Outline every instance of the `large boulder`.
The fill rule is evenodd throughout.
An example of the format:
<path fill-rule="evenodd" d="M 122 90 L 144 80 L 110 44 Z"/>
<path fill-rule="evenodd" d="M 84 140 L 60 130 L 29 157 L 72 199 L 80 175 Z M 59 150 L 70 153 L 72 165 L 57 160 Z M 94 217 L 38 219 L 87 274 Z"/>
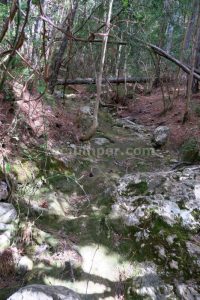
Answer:
<path fill-rule="evenodd" d="M 73 291 L 65 287 L 61 286 L 51 286 L 35 284 L 34 285 L 30 285 L 22 288 L 18 290 L 18 291 L 8 298 L 7 300 L 79 300 L 81 299 L 79 295 Z"/>
<path fill-rule="evenodd" d="M 169 172 L 147 173 L 140 173 L 124 176 L 120 181 L 115 194 L 117 200 L 113 207 L 112 217 L 122 217 L 127 225 L 134 226 L 140 225 L 143 221 L 151 218 L 156 215 L 169 225 L 172 226 L 179 223 L 182 227 L 190 229 L 197 229 L 200 224 L 198 218 L 200 202 L 199 191 L 199 181 L 200 177 L 199 172 L 200 168 L 188 168 L 181 172 Z"/>
<path fill-rule="evenodd" d="M 169 136 L 170 131 L 169 127 L 165 126 L 160 126 L 156 128 L 153 134 L 153 142 L 155 145 L 155 146 L 159 147 L 163 146 L 167 143 Z"/>
<path fill-rule="evenodd" d="M 132 287 L 133 299 L 137 299 L 136 295 L 149 299 L 200 299 L 198 287 L 200 259 L 200 239 L 199 235 L 200 219 L 200 166 L 194 166 L 176 171 L 167 171 L 138 173 L 126 175 L 120 179 L 113 194 L 115 202 L 112 206 L 112 211 L 109 216 L 109 220 L 116 230 L 120 232 L 125 229 L 128 233 L 127 237 L 132 241 L 134 249 L 134 258 L 145 261 L 148 260 L 153 262 L 153 264 L 142 264 L 138 272 L 138 277 L 134 278 Z M 177 278 L 177 286 L 173 280 L 168 280 L 171 278 Z M 189 274 L 190 282 L 185 281 Z"/>

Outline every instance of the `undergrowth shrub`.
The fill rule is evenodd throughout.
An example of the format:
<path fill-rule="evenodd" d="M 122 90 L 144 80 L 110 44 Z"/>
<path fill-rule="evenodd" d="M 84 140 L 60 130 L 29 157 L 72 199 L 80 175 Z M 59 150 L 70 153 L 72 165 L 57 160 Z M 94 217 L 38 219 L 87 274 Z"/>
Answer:
<path fill-rule="evenodd" d="M 7 276 L 14 275 L 15 273 L 15 267 L 13 255 L 12 250 L 9 248 L 5 250 L 0 254 L 0 277 L 2 278 L 6 278 Z"/>
<path fill-rule="evenodd" d="M 195 162 L 200 161 L 200 149 L 198 140 L 194 138 L 189 138 L 191 139 L 186 140 L 183 144 L 180 151 L 181 151 L 181 156 L 183 161 L 191 162 Z"/>

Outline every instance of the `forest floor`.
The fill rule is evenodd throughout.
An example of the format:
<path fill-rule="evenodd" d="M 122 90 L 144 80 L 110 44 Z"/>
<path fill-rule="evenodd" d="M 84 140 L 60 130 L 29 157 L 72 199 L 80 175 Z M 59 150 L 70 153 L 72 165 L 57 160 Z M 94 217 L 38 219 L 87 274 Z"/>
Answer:
<path fill-rule="evenodd" d="M 81 99 L 87 99 L 91 95 L 81 86 L 77 86 L 76 90 L 74 102 L 71 110 L 68 106 L 66 111 L 66 100 L 59 99 L 56 101 L 49 98 L 45 104 L 41 99 L 37 99 L 38 93 L 34 96 L 36 100 L 29 103 L 29 101 L 16 104 L 12 99 L 6 100 L 3 94 L 0 97 L 0 135 L 3 145 L 4 151 L 13 153 L 18 149 L 14 147 L 15 143 L 12 132 L 12 126 L 15 121 L 16 111 L 21 110 L 25 117 L 19 118 L 17 126 L 20 137 L 20 142 L 27 142 L 39 137 L 38 142 L 41 143 L 43 133 L 47 134 L 48 138 L 52 145 L 59 143 L 66 139 L 71 139 L 77 142 L 81 134 L 81 112 L 78 103 Z M 163 103 L 161 89 L 156 89 L 149 95 L 138 94 L 134 100 L 129 99 L 122 104 L 116 104 L 116 109 L 118 117 L 129 117 L 134 121 L 150 128 L 154 128 L 161 125 L 167 125 L 170 129 L 170 134 L 169 145 L 175 150 L 188 139 L 193 137 L 198 139 L 200 136 L 200 93 L 193 95 L 191 103 L 191 113 L 190 118 L 186 123 L 182 124 L 182 120 L 184 115 L 185 103 L 185 90 L 182 88 L 179 95 L 174 101 L 173 109 L 164 114 L 162 113 L 163 109 Z M 42 117 L 45 112 L 45 118 Z"/>
<path fill-rule="evenodd" d="M 62 285 L 72 288 L 86 300 L 111 299 L 119 300 L 130 299 L 146 299 L 132 292 L 132 279 L 141 275 L 148 289 L 148 284 L 156 284 L 152 288 L 155 293 L 160 282 L 155 269 L 155 263 L 166 282 L 173 284 L 174 276 L 186 282 L 190 276 L 195 282 L 199 271 L 193 271 L 193 266 L 183 245 L 193 232 L 185 232 L 180 225 L 170 227 L 159 219 L 154 223 L 150 219 L 140 226 L 146 231 L 153 229 L 149 240 L 142 242 L 138 240 L 141 228 L 124 224 L 121 219 L 112 216 L 116 195 L 116 188 L 119 184 L 120 179 L 129 174 L 156 174 L 160 172 L 169 172 L 171 168 L 179 159 L 179 148 L 185 139 L 198 137 L 200 132 L 200 119 L 197 108 L 200 106 L 199 95 L 194 95 L 193 102 L 195 108 L 188 123 L 181 125 L 181 117 L 183 113 L 183 94 L 177 99 L 173 110 L 162 116 L 162 96 L 158 89 L 150 95 L 137 95 L 137 99 L 124 106 L 117 104 L 115 109 L 102 106 L 100 113 L 100 124 L 94 139 L 84 144 L 77 142 L 82 130 L 86 130 L 91 123 L 94 97 L 84 91 L 66 99 L 50 96 L 43 101 L 37 94 L 30 99 L 30 95 L 25 94 L 25 101 L 20 100 L 20 94 L 17 103 L 1 97 L 0 120 L 0 132 L 2 144 L 2 154 L 8 159 L 7 175 L 13 175 L 13 202 L 19 213 L 19 229 L 11 248 L 18 252 L 18 256 L 25 256 L 35 264 L 27 274 L 13 274 L 1 279 L 0 299 L 4 300 L 10 293 L 21 285 L 31 283 L 43 283 L 53 285 Z M 161 231 L 171 236 L 176 235 L 178 240 L 174 250 L 180 262 L 180 274 L 176 271 L 168 269 L 155 249 L 164 245 L 170 251 L 162 235 L 157 234 Z M 160 124 L 169 126 L 171 131 L 169 144 L 165 148 L 154 151 L 151 140 L 152 130 Z M 136 124 L 128 124 L 123 119 L 128 116 Z M 145 186 L 143 182 L 139 188 L 142 195 Z M 188 275 L 188 268 L 194 273 Z M 153 263 L 146 266 L 148 260 Z"/>
<path fill-rule="evenodd" d="M 137 100 L 130 104 L 127 109 L 120 115 L 124 117 L 130 116 L 137 122 L 146 126 L 150 128 L 155 127 L 162 125 L 167 125 L 170 129 L 170 145 L 175 149 L 179 148 L 181 144 L 188 139 L 193 137 L 198 139 L 200 136 L 200 93 L 193 95 L 191 102 L 191 114 L 189 120 L 183 124 L 182 122 L 184 115 L 185 109 L 186 93 L 183 87 L 180 90 L 179 96 L 173 100 L 173 108 L 169 111 L 163 114 L 163 101 L 162 94 L 160 88 L 153 90 L 152 94 L 148 95 L 138 95 Z M 172 98 L 172 94 L 169 96 Z"/>

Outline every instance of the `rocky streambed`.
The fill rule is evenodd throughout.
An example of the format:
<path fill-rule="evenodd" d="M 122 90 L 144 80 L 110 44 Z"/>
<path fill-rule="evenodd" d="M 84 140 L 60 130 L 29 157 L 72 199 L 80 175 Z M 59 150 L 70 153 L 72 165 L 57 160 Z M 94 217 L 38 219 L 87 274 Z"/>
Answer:
<path fill-rule="evenodd" d="M 199 212 L 200 196 L 200 166 L 181 167 L 172 171 L 172 166 L 177 163 L 176 155 L 165 148 L 157 149 L 155 142 L 159 143 L 159 147 L 167 141 L 168 129 L 157 130 L 153 145 L 152 142 L 152 132 L 143 126 L 126 119 L 118 120 L 106 112 L 101 114 L 101 122 L 99 131 L 94 139 L 88 143 L 79 145 L 68 143 L 50 153 L 47 160 L 32 153 L 31 159 L 22 157 L 19 163 L 15 161 L 11 170 L 16 182 L 16 189 L 12 203 L 6 203 L 4 190 L 6 185 L 2 183 L 2 202 L 0 202 L 1 228 L 1 256 L 0 261 L 1 269 L 1 286 L 0 299 L 6 299 L 23 285 L 29 287 L 21 289 L 9 299 L 18 300 L 28 295 L 46 297 L 45 299 L 159 299 L 200 299 L 199 283 L 200 253 L 200 239 L 199 232 L 200 216 Z M 5 252 L 10 261 L 7 273 L 3 269 L 6 264 Z M 42 286 L 62 286 L 53 289 Z"/>

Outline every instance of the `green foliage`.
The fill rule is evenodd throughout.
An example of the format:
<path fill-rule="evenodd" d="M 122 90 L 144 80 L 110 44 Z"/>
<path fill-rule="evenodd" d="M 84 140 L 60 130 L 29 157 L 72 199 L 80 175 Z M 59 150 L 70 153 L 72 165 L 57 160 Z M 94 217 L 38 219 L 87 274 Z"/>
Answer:
<path fill-rule="evenodd" d="M 191 138 L 184 142 L 184 143 L 181 148 L 181 155 L 183 160 L 188 162 L 192 162 L 199 161 L 200 157 L 199 145 L 197 140 L 193 138 Z"/>
<path fill-rule="evenodd" d="M 122 3 L 125 8 L 127 8 L 129 5 L 129 0 L 122 0 Z"/>
<path fill-rule="evenodd" d="M 0 22 L 5 21 L 3 20 L 7 17 L 8 11 L 8 7 L 7 6 L 0 3 Z"/>
<path fill-rule="evenodd" d="M 200 106 L 197 106 L 195 109 L 195 113 L 199 118 L 200 116 Z"/>
<path fill-rule="evenodd" d="M 6 163 L 5 165 L 5 169 L 6 173 L 10 173 L 11 169 L 11 167 L 10 163 Z"/>
<path fill-rule="evenodd" d="M 37 92 L 43 94 L 44 93 L 46 88 L 46 84 L 44 80 L 40 80 L 37 85 Z"/>
<path fill-rule="evenodd" d="M 32 0 L 32 4 L 36 5 L 37 7 L 39 5 L 40 1 L 38 0 Z"/>
<path fill-rule="evenodd" d="M 130 196 L 145 195 L 146 194 L 148 190 L 148 186 L 146 182 L 144 181 L 142 181 L 138 183 L 129 183 L 127 187 L 125 192 L 121 193 L 123 194 L 121 195 Z"/>
<path fill-rule="evenodd" d="M 15 97 L 14 97 L 12 89 L 8 86 L 4 86 L 3 92 L 4 98 L 4 100 L 9 101 L 14 101 Z"/>

